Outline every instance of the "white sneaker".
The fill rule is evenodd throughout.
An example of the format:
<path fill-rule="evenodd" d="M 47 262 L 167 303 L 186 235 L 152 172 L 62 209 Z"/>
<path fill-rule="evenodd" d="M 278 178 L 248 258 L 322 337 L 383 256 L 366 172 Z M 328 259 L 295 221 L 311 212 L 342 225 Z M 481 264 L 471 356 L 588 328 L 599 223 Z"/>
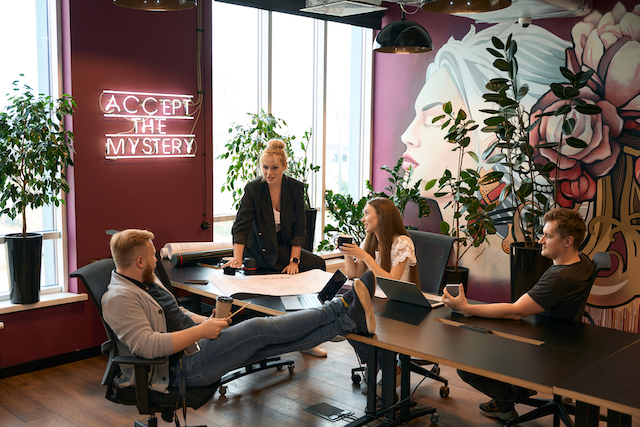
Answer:
<path fill-rule="evenodd" d="M 301 353 L 305 353 L 315 357 L 327 357 L 328 352 L 319 346 L 315 346 L 315 347 L 303 350 L 300 350 Z"/>

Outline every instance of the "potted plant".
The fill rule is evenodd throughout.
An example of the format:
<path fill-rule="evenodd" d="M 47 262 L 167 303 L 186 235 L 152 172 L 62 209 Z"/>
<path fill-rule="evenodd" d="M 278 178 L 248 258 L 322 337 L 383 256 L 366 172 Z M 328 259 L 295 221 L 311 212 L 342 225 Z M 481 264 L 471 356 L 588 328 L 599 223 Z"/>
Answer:
<path fill-rule="evenodd" d="M 66 168 L 73 165 L 72 156 L 73 134 L 64 127 L 64 118 L 73 114 L 75 103 L 68 94 L 56 99 L 42 94 L 34 95 L 31 87 L 25 85 L 22 89 L 18 86 L 18 81 L 13 81 L 15 95 L 8 97 L 9 104 L 0 115 L 0 213 L 14 219 L 20 214 L 22 218 L 22 233 L 4 235 L 6 247 L 10 281 L 10 298 L 12 303 L 34 303 L 39 301 L 42 239 L 42 233 L 27 232 L 27 208 L 36 209 L 52 203 L 58 206 L 64 201 L 60 193 L 69 191 L 66 176 Z"/>
<path fill-rule="evenodd" d="M 463 283 L 467 290 L 469 269 L 459 266 L 459 261 L 471 247 L 478 247 L 485 243 L 489 244 L 487 236 L 497 232 L 490 214 L 495 208 L 497 203 L 487 203 L 481 198 L 476 197 L 480 192 L 480 186 L 481 176 L 477 168 L 463 168 L 465 156 L 472 158 L 477 165 L 479 157 L 472 151 L 466 151 L 472 139 L 466 134 L 474 131 L 479 126 L 472 120 L 468 119 L 465 111 L 461 109 L 454 115 L 451 102 L 446 102 L 443 106 L 444 114 L 432 119 L 434 124 L 443 120 L 442 129 L 449 127 L 444 139 L 450 144 L 454 145 L 453 151 L 458 151 L 457 167 L 454 175 L 449 169 L 445 169 L 442 177 L 429 181 L 424 188 L 426 192 L 437 184 L 438 188 L 435 193 L 435 197 L 446 197 L 450 198 L 443 209 L 453 209 L 452 223 L 443 220 L 440 225 L 441 233 L 455 237 L 451 262 L 445 274 L 447 283 Z"/>
<path fill-rule="evenodd" d="M 276 118 L 270 113 L 262 111 L 258 114 L 248 113 L 251 118 L 250 125 L 236 124 L 229 129 L 229 133 L 235 133 L 225 146 L 227 151 L 219 156 L 218 159 L 231 159 L 227 174 L 227 180 L 223 185 L 221 191 L 232 191 L 234 209 L 238 209 L 244 188 L 235 186 L 236 184 L 249 182 L 259 176 L 259 160 L 270 139 L 281 139 L 285 144 L 285 150 L 288 160 L 287 175 L 304 183 L 304 198 L 307 217 L 307 238 L 303 248 L 312 251 L 317 213 L 317 209 L 311 207 L 308 191 L 311 173 L 317 173 L 321 167 L 312 164 L 307 157 L 307 152 L 310 144 L 311 132 L 306 132 L 300 142 L 300 155 L 293 146 L 297 137 L 281 134 L 287 125 L 284 120 Z"/>
<path fill-rule="evenodd" d="M 421 218 L 429 215 L 429 207 L 426 199 L 420 197 L 420 186 L 422 180 L 418 180 L 413 186 L 409 185 L 413 171 L 410 167 L 408 171 L 402 171 L 403 158 L 400 158 L 394 168 L 384 165 L 380 168 L 390 173 L 389 181 L 390 185 L 381 192 L 374 192 L 371 183 L 367 180 L 366 187 L 369 192 L 356 203 L 350 194 L 344 195 L 328 190 L 325 195 L 325 203 L 330 215 L 337 221 L 337 225 L 327 224 L 324 229 L 324 233 L 329 237 L 322 240 L 319 245 L 318 250 L 335 250 L 332 239 L 339 234 L 347 234 L 353 236 L 356 244 L 360 244 L 366 236 L 364 226 L 361 220 L 363 216 L 363 210 L 369 199 L 376 197 L 385 197 L 393 201 L 403 217 L 407 203 L 412 202 L 418 204 L 418 216 Z"/>
<path fill-rule="evenodd" d="M 513 211 L 513 235 L 515 243 L 511 245 L 511 269 L 512 299 L 516 299 L 530 288 L 551 263 L 541 256 L 537 240 L 542 231 L 542 217 L 556 202 L 558 193 L 556 163 L 538 155 L 542 149 L 552 149 L 557 151 L 559 161 L 563 147 L 583 148 L 588 144 L 572 135 L 575 129 L 575 120 L 569 116 L 573 109 L 583 114 L 600 114 L 601 108 L 580 98 L 580 89 L 586 85 L 593 74 L 592 70 L 574 74 L 564 67 L 559 68 L 568 83 L 554 83 L 550 85 L 551 92 L 561 101 L 556 109 L 539 114 L 532 119 L 520 101 L 528 94 L 528 86 L 519 82 L 516 56 L 517 44 L 510 34 L 505 44 L 496 37 L 491 38 L 494 48 L 487 49 L 496 59 L 493 65 L 499 72 L 506 73 L 507 78 L 492 78 L 486 86 L 490 93 L 482 95 L 485 100 L 497 105 L 497 109 L 480 110 L 491 115 L 483 122 L 487 125 L 481 131 L 494 133 L 498 139 L 485 150 L 483 157 L 488 164 L 493 164 L 496 169 L 483 177 L 481 184 L 488 184 L 500 181 L 504 183 L 499 199 L 501 203 L 509 198 Z M 532 146 L 529 135 L 540 123 L 543 116 L 555 116 L 561 123 L 560 141 L 547 141 Z M 546 186 L 553 188 L 551 193 L 541 190 Z M 516 175 L 521 179 L 516 181 Z"/>

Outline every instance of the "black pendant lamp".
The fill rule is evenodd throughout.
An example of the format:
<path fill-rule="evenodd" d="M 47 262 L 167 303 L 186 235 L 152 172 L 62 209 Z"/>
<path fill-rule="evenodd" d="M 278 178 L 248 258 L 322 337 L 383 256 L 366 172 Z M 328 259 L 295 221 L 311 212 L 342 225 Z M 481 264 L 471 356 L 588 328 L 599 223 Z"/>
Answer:
<path fill-rule="evenodd" d="M 403 9 L 401 20 L 392 22 L 386 26 L 380 31 L 375 39 L 373 48 L 374 52 L 397 53 L 419 53 L 431 51 L 434 47 L 430 36 L 426 30 L 419 24 L 405 19 L 405 14 Z"/>
<path fill-rule="evenodd" d="M 511 5 L 511 0 L 422 0 L 421 7 L 425 11 L 449 14 L 463 13 L 475 13 L 493 11 L 505 8 Z"/>
<path fill-rule="evenodd" d="M 197 0 L 113 0 L 114 4 L 124 7 L 141 10 L 156 11 L 177 11 L 190 9 L 197 6 Z"/>

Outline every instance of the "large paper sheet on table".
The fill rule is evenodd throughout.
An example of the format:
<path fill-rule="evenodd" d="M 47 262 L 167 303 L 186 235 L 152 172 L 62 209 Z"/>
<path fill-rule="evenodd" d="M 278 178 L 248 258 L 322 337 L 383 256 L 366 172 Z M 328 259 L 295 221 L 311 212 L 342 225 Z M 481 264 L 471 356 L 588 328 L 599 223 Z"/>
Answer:
<path fill-rule="evenodd" d="M 210 283 L 220 290 L 223 295 L 233 296 L 237 294 L 250 294 L 270 296 L 278 296 L 295 295 L 319 292 L 326 284 L 333 274 L 316 269 L 294 275 L 282 274 L 258 275 L 246 275 L 239 273 L 233 276 L 221 274 L 221 272 L 217 271 L 209 276 Z"/>

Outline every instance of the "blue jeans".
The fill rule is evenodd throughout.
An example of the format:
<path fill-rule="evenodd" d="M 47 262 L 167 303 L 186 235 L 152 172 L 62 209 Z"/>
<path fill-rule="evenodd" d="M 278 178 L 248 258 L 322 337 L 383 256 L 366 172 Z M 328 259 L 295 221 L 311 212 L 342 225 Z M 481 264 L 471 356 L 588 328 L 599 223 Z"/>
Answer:
<path fill-rule="evenodd" d="M 199 341 L 201 351 L 190 356 L 182 356 L 187 387 L 196 387 L 212 384 L 228 372 L 250 363 L 254 363 L 269 357 L 313 347 L 323 342 L 330 340 L 338 335 L 345 335 L 355 329 L 355 324 L 346 314 L 346 309 L 340 299 L 335 299 L 318 308 L 303 310 L 280 316 L 252 318 L 231 326 L 223 330 L 215 340 L 203 339 Z M 178 387 L 183 374 L 177 361 L 170 366 L 171 386 Z"/>

